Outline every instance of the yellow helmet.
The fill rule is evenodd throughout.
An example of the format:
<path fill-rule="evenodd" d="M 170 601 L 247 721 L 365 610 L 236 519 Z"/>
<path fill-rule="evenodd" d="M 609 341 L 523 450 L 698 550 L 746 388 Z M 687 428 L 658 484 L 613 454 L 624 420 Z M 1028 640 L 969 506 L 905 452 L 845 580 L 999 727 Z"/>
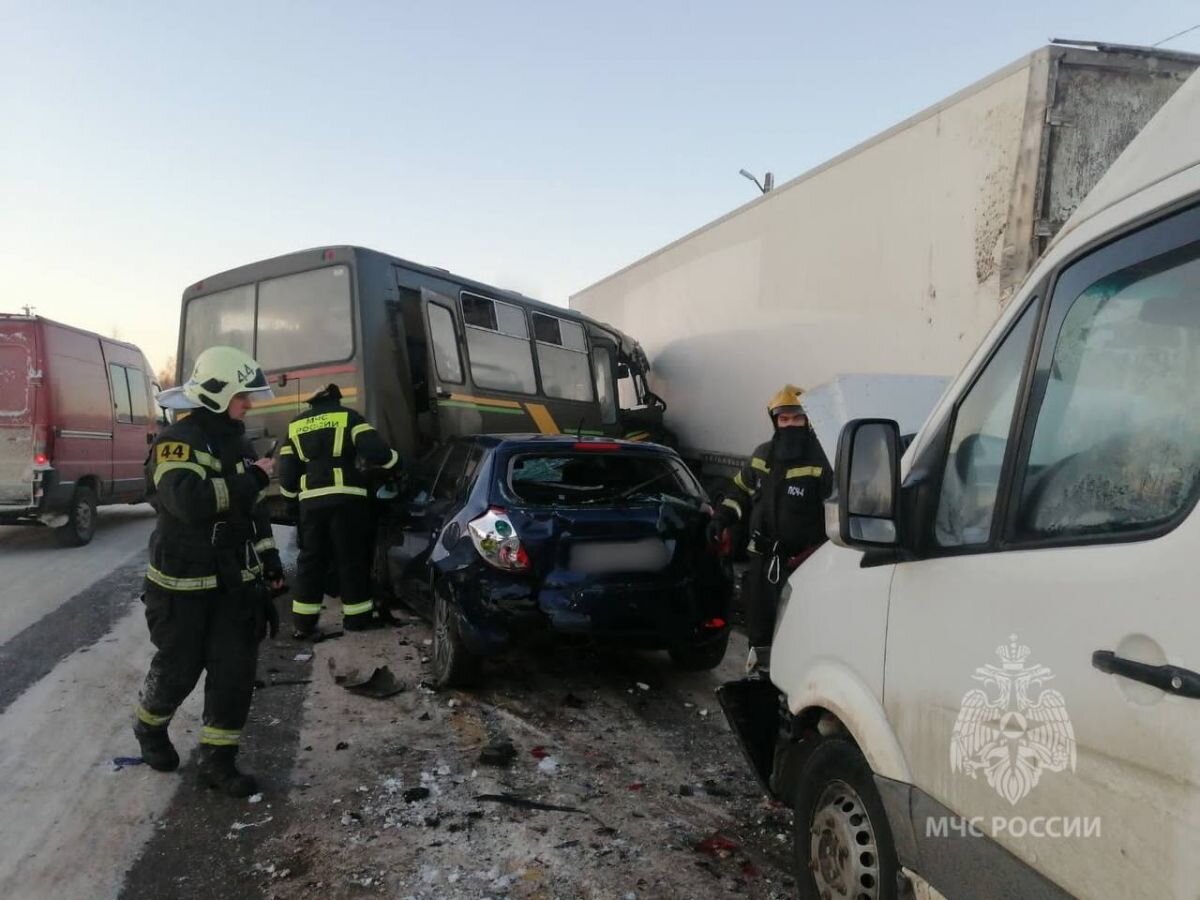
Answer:
<path fill-rule="evenodd" d="M 777 416 L 783 413 L 803 413 L 802 398 L 804 390 L 788 383 L 772 397 L 768 404 L 768 413 L 773 422 L 776 420 Z"/>

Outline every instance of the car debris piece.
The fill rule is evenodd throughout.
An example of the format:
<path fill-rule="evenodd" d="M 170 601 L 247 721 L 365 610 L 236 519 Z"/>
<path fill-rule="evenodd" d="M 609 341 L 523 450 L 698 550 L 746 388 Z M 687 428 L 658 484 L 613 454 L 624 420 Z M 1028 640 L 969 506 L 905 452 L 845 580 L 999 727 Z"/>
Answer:
<path fill-rule="evenodd" d="M 489 794 L 479 795 L 474 798 L 478 802 L 494 802 L 530 810 L 551 811 L 577 813 L 586 813 L 587 811 L 579 808 L 538 802 L 517 795 L 507 794 Z"/>
<path fill-rule="evenodd" d="M 500 739 L 491 742 L 483 747 L 479 756 L 479 762 L 485 765 L 501 767 L 507 767 L 514 761 L 517 755 L 516 748 L 510 740 Z"/>
<path fill-rule="evenodd" d="M 697 843 L 696 850 L 712 857 L 723 859 L 728 858 L 731 854 L 739 849 L 739 845 L 732 840 L 719 834 L 714 834 Z"/>
<path fill-rule="evenodd" d="M 384 665 L 375 669 L 365 681 L 354 683 L 348 681 L 342 685 L 346 690 L 352 693 L 377 699 L 384 699 L 395 695 L 405 690 L 405 686 L 397 679 L 388 666 Z"/>
<path fill-rule="evenodd" d="M 712 797 L 729 799 L 735 796 L 733 792 L 721 787 L 713 779 L 706 779 L 703 784 L 705 793 Z"/>
<path fill-rule="evenodd" d="M 114 771 L 121 771 L 123 768 L 142 765 L 144 761 L 142 757 L 116 757 L 111 761 L 115 767 Z"/>
<path fill-rule="evenodd" d="M 415 787 L 407 790 L 403 793 L 403 797 L 406 802 L 411 803 L 417 802 L 429 798 L 430 794 L 430 790 L 425 787 Z"/>
<path fill-rule="evenodd" d="M 531 748 L 530 753 L 534 758 L 539 760 L 543 759 L 549 755 L 549 751 L 543 746 L 536 746 Z"/>

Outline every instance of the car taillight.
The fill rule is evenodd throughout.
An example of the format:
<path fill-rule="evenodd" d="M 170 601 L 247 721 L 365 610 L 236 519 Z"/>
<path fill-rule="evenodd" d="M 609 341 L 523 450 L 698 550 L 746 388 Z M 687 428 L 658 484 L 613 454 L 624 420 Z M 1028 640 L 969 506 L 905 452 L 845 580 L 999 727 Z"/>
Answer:
<path fill-rule="evenodd" d="M 485 561 L 499 569 L 507 571 L 524 571 L 530 567 L 530 561 L 527 553 L 521 543 L 519 535 L 503 509 L 499 507 L 491 507 L 485 514 L 469 523 L 468 532 L 477 551 Z"/>
<path fill-rule="evenodd" d="M 49 429 L 43 425 L 34 426 L 33 435 L 33 457 L 34 465 L 38 467 L 49 467 L 51 449 L 49 439 Z"/>

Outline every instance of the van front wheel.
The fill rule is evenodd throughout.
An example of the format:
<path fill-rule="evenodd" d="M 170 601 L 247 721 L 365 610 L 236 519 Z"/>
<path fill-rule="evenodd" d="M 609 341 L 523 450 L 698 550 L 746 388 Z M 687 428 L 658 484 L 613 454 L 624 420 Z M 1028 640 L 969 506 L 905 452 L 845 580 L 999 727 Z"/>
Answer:
<path fill-rule="evenodd" d="M 56 537 L 61 545 L 75 547 L 86 545 L 91 541 L 95 531 L 97 511 L 97 498 L 95 492 L 88 486 L 78 486 L 74 492 L 69 510 L 67 523 L 56 529 Z"/>
<path fill-rule="evenodd" d="M 857 747 L 848 740 L 834 738 L 821 741 L 806 760 L 796 794 L 794 829 L 794 854 L 800 899 L 805 900 L 826 900 L 830 898 L 852 898 L 856 900 L 896 900 L 898 865 L 894 842 L 870 767 Z"/>

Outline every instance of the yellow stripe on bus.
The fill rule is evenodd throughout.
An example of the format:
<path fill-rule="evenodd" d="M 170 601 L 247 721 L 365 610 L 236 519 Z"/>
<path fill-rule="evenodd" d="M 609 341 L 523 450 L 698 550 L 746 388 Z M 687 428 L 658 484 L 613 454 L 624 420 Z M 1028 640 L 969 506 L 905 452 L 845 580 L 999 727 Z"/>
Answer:
<path fill-rule="evenodd" d="M 521 404 L 517 402 L 495 398 L 478 397 L 462 394 L 452 393 L 449 399 L 454 401 L 472 403 L 483 405 L 515 409 L 521 409 Z"/>
<path fill-rule="evenodd" d="M 544 405 L 528 403 L 526 408 L 541 433 L 546 434 L 560 434 L 561 432 L 547 408 Z"/>

